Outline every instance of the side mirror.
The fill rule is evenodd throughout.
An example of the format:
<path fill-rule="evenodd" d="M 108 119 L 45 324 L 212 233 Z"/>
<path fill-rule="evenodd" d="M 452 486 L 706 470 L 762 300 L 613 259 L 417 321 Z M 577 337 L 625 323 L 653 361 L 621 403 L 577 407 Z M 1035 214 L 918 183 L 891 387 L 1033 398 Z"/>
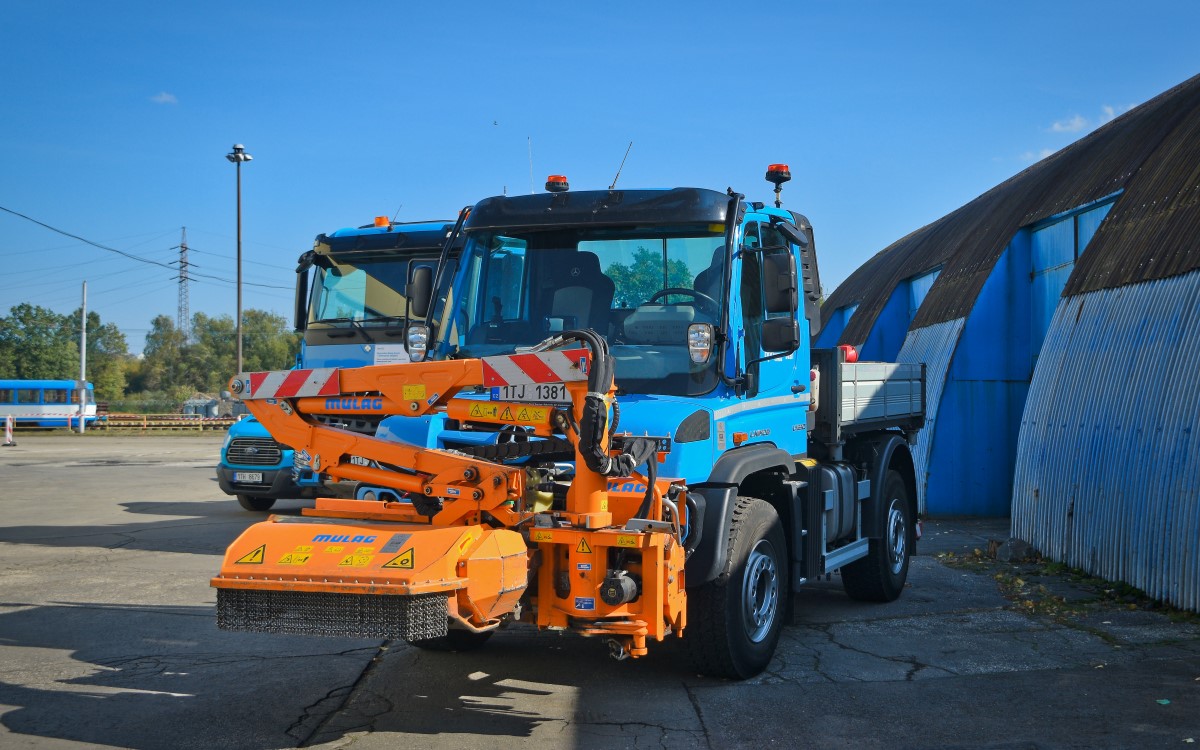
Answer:
<path fill-rule="evenodd" d="M 789 251 L 764 254 L 764 289 L 765 305 L 767 313 L 795 313 L 798 302 L 798 277 L 795 256 Z"/>
<path fill-rule="evenodd" d="M 297 267 L 297 279 L 294 304 L 294 331 L 299 332 L 306 331 L 307 325 L 308 298 L 309 294 L 310 264 Z"/>
<path fill-rule="evenodd" d="M 801 248 L 806 248 L 809 244 L 809 240 L 805 233 L 801 232 L 794 224 L 786 221 L 782 221 L 772 226 L 787 238 L 789 242 Z"/>
<path fill-rule="evenodd" d="M 761 332 L 761 346 L 764 351 L 777 352 L 788 352 L 797 350 L 800 344 L 799 329 L 798 323 L 794 317 L 770 318 L 763 322 Z"/>
<path fill-rule="evenodd" d="M 410 300 L 412 317 L 422 319 L 427 317 L 432 297 L 433 275 L 433 269 L 425 265 L 415 267 L 407 286 L 406 293 Z"/>

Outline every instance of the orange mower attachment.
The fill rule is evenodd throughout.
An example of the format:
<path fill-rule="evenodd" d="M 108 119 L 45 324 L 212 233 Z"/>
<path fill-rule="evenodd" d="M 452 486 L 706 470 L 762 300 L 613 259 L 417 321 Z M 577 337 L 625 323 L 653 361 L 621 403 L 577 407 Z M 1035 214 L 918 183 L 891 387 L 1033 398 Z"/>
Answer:
<path fill-rule="evenodd" d="M 411 641 L 446 636 L 449 620 L 456 620 L 464 630 L 481 631 L 495 628 L 501 616 L 513 611 L 528 582 L 527 548 L 519 532 L 474 525 L 444 527 L 313 517 L 275 516 L 250 528 L 229 547 L 219 574 L 211 582 L 218 590 L 218 626 L 224 629 L 361 637 L 401 638 Z M 379 513 L 381 503 L 370 501 L 334 501 L 328 502 L 340 508 L 361 504 L 365 514 Z"/>

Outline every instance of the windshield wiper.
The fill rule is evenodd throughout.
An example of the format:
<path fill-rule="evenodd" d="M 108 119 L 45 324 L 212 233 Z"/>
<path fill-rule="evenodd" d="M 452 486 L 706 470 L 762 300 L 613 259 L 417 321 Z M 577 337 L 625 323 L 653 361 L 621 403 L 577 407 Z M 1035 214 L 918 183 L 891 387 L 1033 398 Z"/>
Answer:
<path fill-rule="evenodd" d="M 336 331 L 331 331 L 326 334 L 333 338 L 342 337 L 358 332 L 368 341 L 373 343 L 374 340 L 366 331 L 360 320 L 356 318 L 346 317 L 338 317 L 334 318 L 323 318 L 313 322 L 320 323 L 349 323 L 352 328 L 344 332 Z"/>
<path fill-rule="evenodd" d="M 384 335 L 391 337 L 403 336 L 406 335 L 406 324 L 409 318 L 405 315 L 378 315 L 362 319 L 365 322 L 384 322 L 389 324 L 384 328 Z M 390 325 L 393 322 L 401 322 L 401 327 L 397 329 Z"/>

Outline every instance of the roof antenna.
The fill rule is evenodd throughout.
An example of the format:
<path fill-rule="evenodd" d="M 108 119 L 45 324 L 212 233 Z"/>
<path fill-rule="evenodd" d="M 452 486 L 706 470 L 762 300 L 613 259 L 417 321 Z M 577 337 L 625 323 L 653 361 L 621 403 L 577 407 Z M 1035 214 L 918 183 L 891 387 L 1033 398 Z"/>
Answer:
<path fill-rule="evenodd" d="M 528 151 L 529 157 L 530 179 L 531 190 L 530 194 L 533 195 L 535 192 L 533 172 L 532 147 L 531 137 L 527 136 Z"/>
<path fill-rule="evenodd" d="M 614 190 L 624 165 L 632 146 L 633 141 L 631 140 L 627 148 L 627 149 L 612 183 L 609 187 L 610 191 Z"/>
<path fill-rule="evenodd" d="M 401 203 L 391 221 L 392 224 L 395 224 L 397 219 L 400 212 L 403 207 L 403 204 Z"/>

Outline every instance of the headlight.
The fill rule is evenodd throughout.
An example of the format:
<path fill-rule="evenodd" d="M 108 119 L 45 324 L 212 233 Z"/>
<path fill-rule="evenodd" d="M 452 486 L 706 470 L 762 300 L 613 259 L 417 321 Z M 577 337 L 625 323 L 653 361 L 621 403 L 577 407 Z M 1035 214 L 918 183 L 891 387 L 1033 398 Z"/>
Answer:
<path fill-rule="evenodd" d="M 411 361 L 418 362 L 425 360 L 430 332 L 429 326 L 422 324 L 411 324 L 407 330 L 407 343 L 406 347 Z"/>
<path fill-rule="evenodd" d="M 712 345 L 714 338 L 714 329 L 712 325 L 707 323 L 695 323 L 688 326 L 688 348 L 692 363 L 701 364 L 708 362 L 712 352 Z"/>

